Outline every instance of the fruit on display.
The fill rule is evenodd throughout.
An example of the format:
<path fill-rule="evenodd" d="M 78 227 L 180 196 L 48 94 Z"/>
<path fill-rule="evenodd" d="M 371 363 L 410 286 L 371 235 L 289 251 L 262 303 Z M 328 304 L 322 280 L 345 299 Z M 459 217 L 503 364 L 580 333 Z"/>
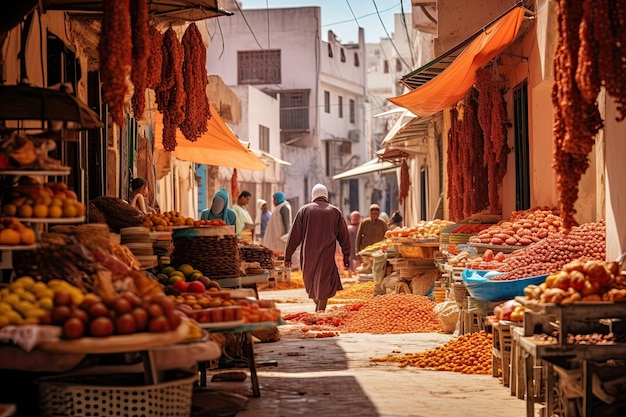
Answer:
<path fill-rule="evenodd" d="M 2 217 L 0 220 L 0 245 L 32 245 L 36 240 L 35 232 L 31 228 L 26 226 L 15 217 Z"/>
<path fill-rule="evenodd" d="M 213 293 L 213 294 L 205 292 L 206 293 L 184 293 L 176 296 L 174 295 L 169 295 L 168 298 L 174 302 L 177 306 L 184 305 L 191 307 L 193 310 L 197 310 L 214 307 L 220 307 L 238 305 L 238 301 L 231 299 L 228 292 Z"/>
<path fill-rule="evenodd" d="M 470 243 L 499 245 L 522 246 L 526 246 L 538 242 L 552 234 L 563 231 L 563 221 L 558 215 L 554 214 L 554 210 L 547 208 L 537 208 L 513 213 L 512 217 L 507 221 L 500 222 L 485 229 L 469 239 Z"/>
<path fill-rule="evenodd" d="M 85 205 L 78 200 L 75 192 L 68 189 L 67 185 L 61 182 L 49 182 L 41 184 L 28 177 L 22 177 L 18 183 L 2 201 L 2 215 L 15 216 L 21 218 L 40 218 L 44 219 L 63 218 L 73 218 L 80 217 L 85 215 Z"/>
<path fill-rule="evenodd" d="M 31 277 L 24 276 L 16 279 L 4 288 L 0 289 L 0 328 L 7 325 L 38 324 L 51 320 L 52 314 L 56 300 L 60 300 L 67 309 L 66 313 L 64 308 L 56 312 L 59 317 L 67 317 L 72 307 L 76 306 L 82 302 L 84 297 L 81 291 L 67 282 L 60 280 L 52 280 L 47 283 L 35 280 Z"/>
<path fill-rule="evenodd" d="M 548 275 L 545 282 L 539 285 L 530 285 L 524 288 L 524 295 L 530 300 L 535 300 L 543 303 L 566 304 L 577 302 L 594 302 L 603 301 L 626 302 L 626 278 L 622 275 L 620 264 L 616 262 L 610 262 L 595 260 L 575 260 L 565 265 L 560 271 Z"/>
<path fill-rule="evenodd" d="M 493 250 L 487 248 L 481 257 L 479 256 L 465 262 L 464 265 L 466 269 L 483 270 L 497 270 L 504 265 L 502 265 L 506 258 L 503 252 L 497 252 L 495 255 Z"/>
<path fill-rule="evenodd" d="M 219 282 L 213 280 L 203 275 L 203 273 L 192 266 L 188 264 L 183 264 L 176 268 L 173 266 L 166 266 L 157 274 L 157 278 L 164 287 L 165 293 L 170 294 L 177 295 L 184 292 L 202 293 L 206 291 L 217 291 L 221 290 Z"/>
<path fill-rule="evenodd" d="M 143 226 L 148 228 L 152 231 L 169 231 L 173 230 L 173 227 L 180 226 L 193 226 L 195 221 L 192 217 L 187 218 L 179 212 L 175 211 L 169 211 L 164 213 L 148 213 L 145 217 L 143 224 Z"/>
<path fill-rule="evenodd" d="M 205 219 L 202 219 L 198 220 L 194 220 L 193 225 L 197 227 L 202 226 L 225 226 L 227 225 L 223 220 L 219 219 L 210 219 L 212 220 Z"/>
<path fill-rule="evenodd" d="M 385 234 L 385 238 L 395 238 L 399 237 L 404 238 L 409 238 L 415 240 L 435 238 L 439 238 L 442 230 L 454 224 L 454 222 L 445 220 L 435 219 L 436 220 L 424 221 L 420 221 L 416 226 L 410 227 L 403 227 L 392 230 L 388 230 Z"/>
<path fill-rule="evenodd" d="M 79 305 L 74 304 L 68 298 L 60 297 L 55 297 L 50 319 L 50 324 L 58 325 L 63 327 L 62 336 L 66 339 L 74 339 L 87 336 L 96 337 L 105 337 L 115 335 L 125 335 L 143 332 L 157 333 L 170 331 L 179 327 L 182 318 L 175 312 L 175 304 L 163 294 L 152 295 L 142 298 L 131 292 L 127 291 L 121 294 L 103 297 L 92 294 L 87 294 Z"/>

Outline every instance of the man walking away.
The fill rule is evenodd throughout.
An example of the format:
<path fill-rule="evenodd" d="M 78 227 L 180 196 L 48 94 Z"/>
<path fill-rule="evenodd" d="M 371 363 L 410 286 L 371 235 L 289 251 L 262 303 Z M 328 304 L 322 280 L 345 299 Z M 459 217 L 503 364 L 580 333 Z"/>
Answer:
<path fill-rule="evenodd" d="M 284 263 L 285 267 L 290 268 L 293 253 L 300 245 L 300 264 L 302 271 L 305 288 L 309 297 L 315 301 L 317 312 L 325 311 L 327 300 L 335 295 L 337 291 L 343 289 L 335 260 L 336 245 L 338 241 L 342 250 L 344 267 L 349 268 L 350 240 L 346 223 L 340 210 L 329 203 L 327 188 L 321 184 L 316 184 L 311 191 L 312 202 L 301 207 L 296 214 L 287 243 Z"/>
<path fill-rule="evenodd" d="M 280 191 L 273 194 L 273 198 L 274 208 L 268 222 L 263 243 L 265 246 L 277 253 L 284 254 L 285 248 L 286 236 L 291 229 L 292 217 L 291 207 L 285 199 L 284 193 Z"/>

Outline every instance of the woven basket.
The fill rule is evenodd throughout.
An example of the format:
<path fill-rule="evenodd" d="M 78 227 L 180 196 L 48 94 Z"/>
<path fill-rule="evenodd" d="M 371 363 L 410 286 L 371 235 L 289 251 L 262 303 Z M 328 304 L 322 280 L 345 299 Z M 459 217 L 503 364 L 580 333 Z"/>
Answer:
<path fill-rule="evenodd" d="M 218 277 L 235 277 L 239 275 L 240 260 L 237 239 L 236 235 L 218 236 L 204 236 L 188 237 L 184 236 L 180 237 L 175 235 L 173 240 L 174 242 L 174 250 L 171 256 L 171 262 L 173 266 L 177 267 L 183 264 L 188 264 L 199 270 L 206 276 L 211 278 Z"/>
<path fill-rule="evenodd" d="M 78 416 L 106 417 L 111 416 L 140 417 L 155 417 L 159 416 L 178 417 L 186 417 L 190 415 L 191 411 L 193 388 L 198 376 L 186 374 L 182 377 L 174 378 L 168 382 L 152 385 L 143 385 L 144 374 L 103 374 L 101 375 L 83 375 L 47 377 L 39 379 L 39 415 L 43 417 Z"/>
<path fill-rule="evenodd" d="M 464 283 L 460 282 L 453 282 L 453 288 L 454 296 L 457 303 L 461 308 L 467 308 L 467 298 L 469 297 L 469 293 Z"/>

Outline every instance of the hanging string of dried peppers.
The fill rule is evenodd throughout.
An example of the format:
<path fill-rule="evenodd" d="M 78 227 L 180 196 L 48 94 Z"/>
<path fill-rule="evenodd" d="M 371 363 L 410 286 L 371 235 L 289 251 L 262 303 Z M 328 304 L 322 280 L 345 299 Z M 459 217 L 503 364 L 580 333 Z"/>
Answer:
<path fill-rule="evenodd" d="M 231 179 L 231 194 L 233 201 L 237 201 L 236 200 L 239 195 L 238 184 L 238 175 L 236 167 L 235 169 L 234 167 L 233 172 Z"/>
<path fill-rule="evenodd" d="M 207 131 L 207 121 L 211 117 L 209 104 L 206 92 L 206 87 L 208 83 L 208 78 L 206 70 L 206 48 L 203 42 L 202 37 L 195 23 L 191 23 L 187 28 L 182 38 L 182 44 L 184 48 L 183 78 L 184 82 L 184 89 L 186 94 L 185 107 L 185 117 L 180 127 L 182 134 L 190 141 L 196 141 L 201 135 Z"/>
<path fill-rule="evenodd" d="M 605 1 L 587 0 L 583 1 L 560 0 L 557 15 L 560 35 L 555 56 L 555 79 L 552 89 L 552 99 L 555 110 L 553 127 L 554 141 L 553 166 L 557 175 L 557 188 L 560 212 L 565 228 L 569 229 L 577 224 L 574 215 L 576 211 L 574 206 L 578 196 L 580 179 L 589 167 L 589 154 L 593 147 L 595 136 L 602 126 L 602 120 L 592 90 L 596 88 L 593 82 L 593 76 L 588 72 L 594 69 L 592 63 L 580 70 L 578 78 L 582 80 L 586 92 L 582 94 L 576 79 L 578 67 L 578 56 L 581 46 L 580 31 L 585 43 L 590 42 L 588 25 L 598 20 L 594 13 L 604 13 L 609 9 Z M 582 51 L 588 57 L 590 53 L 588 45 L 584 45 Z M 602 35 L 610 37 L 610 33 Z M 602 2 L 606 7 L 600 7 Z M 581 27 L 584 18 L 585 24 Z"/>
<path fill-rule="evenodd" d="M 476 88 L 479 94 L 478 109 L 478 120 L 483 132 L 484 141 L 483 164 L 487 168 L 489 209 L 493 213 L 501 213 L 501 208 L 499 195 L 503 179 L 507 169 L 507 157 L 510 151 L 507 141 L 508 124 L 504 94 L 506 87 L 503 83 L 499 81 L 492 69 L 479 69 L 476 74 Z"/>
<path fill-rule="evenodd" d="M 459 147 L 459 141 L 460 121 L 457 107 L 455 106 L 450 110 L 451 126 L 448 133 L 448 139 L 447 160 L 448 188 L 449 212 L 450 218 L 454 220 L 461 220 L 463 217 L 463 206 L 462 201 L 463 197 L 462 166 L 460 162 Z"/>
<path fill-rule="evenodd" d="M 151 39 L 149 31 L 149 10 L 147 0 L 130 0 L 130 10 L 132 33 L 132 67 L 131 78 L 134 88 L 133 96 L 131 100 L 134 117 L 136 119 L 141 119 L 144 113 L 146 100 L 145 91 L 147 87 L 148 69 L 148 61 L 151 45 Z"/>
<path fill-rule="evenodd" d="M 131 70 L 132 62 L 131 53 L 132 49 L 129 0 L 110 0 L 102 2 L 103 11 L 101 35 L 98 48 L 99 54 L 101 80 L 104 99 L 108 105 L 112 120 L 121 127 L 124 121 L 124 113 L 125 97 L 128 91 L 128 85 L 126 80 Z"/>
<path fill-rule="evenodd" d="M 398 200 L 399 204 L 402 204 L 404 200 L 408 195 L 411 184 L 408 165 L 404 158 L 401 165 L 400 176 L 400 188 L 398 196 Z"/>
<path fill-rule="evenodd" d="M 150 52 L 148 60 L 147 89 L 148 88 L 155 90 L 160 83 L 161 79 L 163 60 L 162 46 L 163 42 L 163 35 L 154 26 L 150 26 L 149 30 L 150 36 Z"/>
<path fill-rule="evenodd" d="M 159 110 L 163 115 L 163 147 L 166 151 L 170 152 L 175 150 L 177 144 L 176 137 L 176 130 L 184 119 L 184 105 L 185 97 L 182 68 L 184 55 L 182 44 L 178 39 L 174 31 L 171 27 L 164 33 L 162 48 L 163 60 L 161 81 L 156 90 L 156 100 Z"/>

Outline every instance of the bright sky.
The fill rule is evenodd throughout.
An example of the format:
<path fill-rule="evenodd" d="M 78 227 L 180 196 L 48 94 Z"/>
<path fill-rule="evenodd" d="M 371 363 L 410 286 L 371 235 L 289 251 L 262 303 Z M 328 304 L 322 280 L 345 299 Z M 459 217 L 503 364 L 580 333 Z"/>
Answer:
<path fill-rule="evenodd" d="M 242 9 L 277 8 L 312 6 L 320 6 L 322 14 L 322 39 L 327 40 L 326 31 L 331 30 L 338 36 L 342 43 L 354 42 L 358 41 L 358 27 L 363 27 L 365 31 L 365 39 L 367 43 L 378 43 L 381 37 L 387 37 L 387 32 L 390 37 L 394 29 L 394 14 L 401 14 L 403 8 L 405 14 L 411 14 L 411 0 L 241 0 Z"/>

